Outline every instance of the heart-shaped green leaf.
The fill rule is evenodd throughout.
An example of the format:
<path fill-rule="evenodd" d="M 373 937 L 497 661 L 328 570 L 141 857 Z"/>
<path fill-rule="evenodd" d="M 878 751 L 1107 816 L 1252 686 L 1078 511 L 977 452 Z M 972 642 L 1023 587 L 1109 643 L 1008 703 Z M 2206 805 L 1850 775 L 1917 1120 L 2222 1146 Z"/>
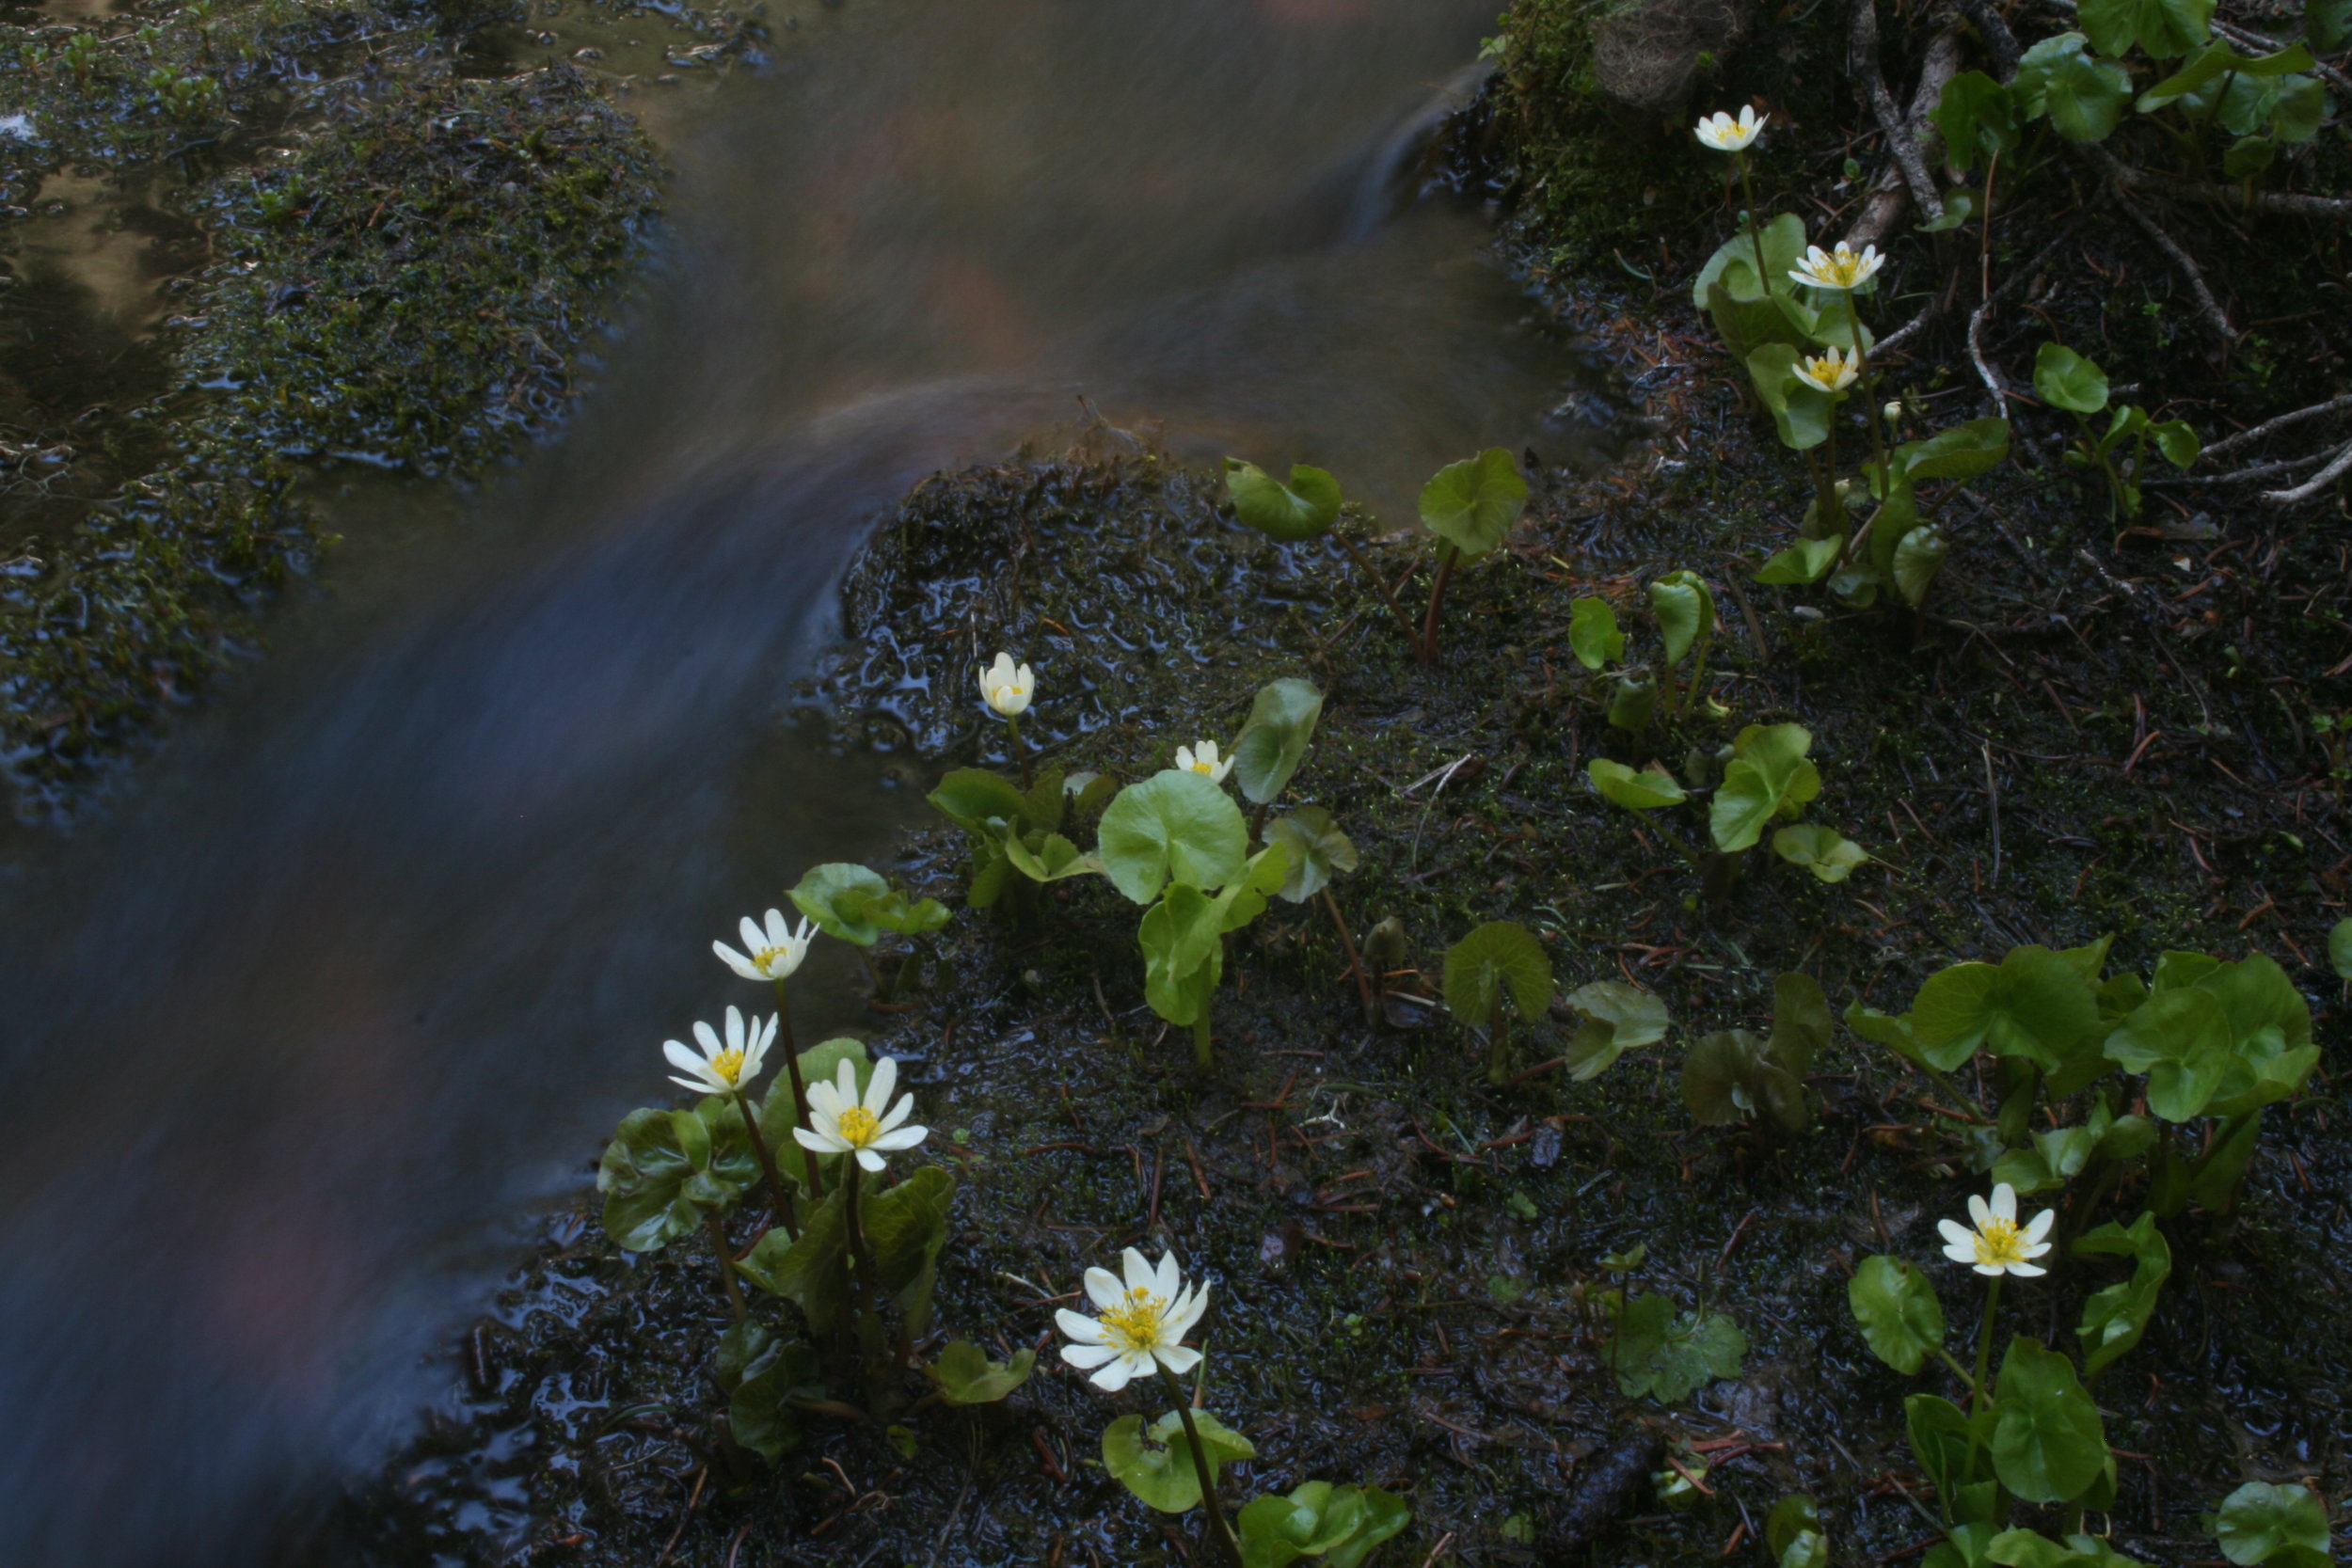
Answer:
<path fill-rule="evenodd" d="M 1884 1255 L 1866 1259 L 1848 1284 L 1849 1305 L 1873 1354 L 1899 1372 L 1910 1376 L 1944 1346 L 1947 1325 L 1939 1298 L 1924 1274 L 1907 1260 Z"/>
<path fill-rule="evenodd" d="M 1613 610 L 1604 600 L 1585 596 L 1572 602 L 1569 639 L 1572 654 L 1589 670 L 1597 672 L 1610 662 L 1622 659 L 1627 642 Z"/>
<path fill-rule="evenodd" d="M 1522 1019 L 1542 1018 L 1555 990 L 1550 958 L 1542 942 L 1523 927 L 1514 922 L 1495 921 L 1478 927 L 1446 952 L 1444 962 L 1443 994 L 1448 1009 L 1470 1024 L 1485 1027 L 1493 1024 L 1500 997 L 1507 990 Z"/>
<path fill-rule="evenodd" d="M 1107 876 L 1122 895 L 1138 904 L 1151 904 L 1171 879 L 1200 888 L 1220 887 L 1241 870 L 1247 851 L 1248 827 L 1240 810 L 1221 787 L 1197 772 L 1169 769 L 1123 789 L 1105 811 L 1098 833 L 1098 852 Z"/>
<path fill-rule="evenodd" d="M 1267 804 L 1279 797 L 1300 767 L 1318 723 L 1323 696 L 1311 682 L 1288 676 L 1263 687 L 1253 700 L 1251 712 L 1233 746 L 1233 774 L 1245 797 L 1256 804 Z"/>
<path fill-rule="evenodd" d="M 1229 456 L 1224 461 L 1227 490 L 1241 522 L 1279 542 L 1295 543 L 1321 536 L 1332 527 L 1342 507 L 1341 488 L 1332 475 L 1324 469 L 1300 465 L 1292 467 L 1288 485 L 1253 465 Z"/>
<path fill-rule="evenodd" d="M 1689 798 L 1678 782 L 1661 768 L 1646 768 L 1639 771 L 1605 758 L 1588 762 L 1587 778 L 1603 798 L 1632 810 L 1649 810 L 1680 803 Z"/>
<path fill-rule="evenodd" d="M 2111 1462 L 2101 1418 L 2067 1358 L 2020 1336 L 2012 1340 L 1996 1379 L 1995 1420 L 1989 1446 L 1996 1476 L 2014 1494 L 2026 1501 L 2048 1504 L 2068 1502 L 2089 1492 Z"/>
<path fill-rule="evenodd" d="M 1425 528 L 1455 547 L 1467 559 L 1477 559 L 1492 551 L 1501 543 L 1524 508 L 1529 488 L 1509 451 L 1493 447 L 1476 456 L 1446 467 L 1429 481 L 1420 499 L 1420 514 Z"/>
<path fill-rule="evenodd" d="M 1104 1431 L 1103 1447 L 1104 1466 L 1148 1506 L 1162 1513 L 1182 1513 L 1200 1505 L 1201 1497 L 1195 1465 L 1179 1412 L 1169 1411 L 1146 1429 L 1140 1415 L 1122 1416 Z M 1211 1412 L 1196 1409 L 1192 1413 L 1213 1485 L 1223 1465 L 1254 1457 L 1254 1448 L 1246 1438 L 1225 1427 Z"/>

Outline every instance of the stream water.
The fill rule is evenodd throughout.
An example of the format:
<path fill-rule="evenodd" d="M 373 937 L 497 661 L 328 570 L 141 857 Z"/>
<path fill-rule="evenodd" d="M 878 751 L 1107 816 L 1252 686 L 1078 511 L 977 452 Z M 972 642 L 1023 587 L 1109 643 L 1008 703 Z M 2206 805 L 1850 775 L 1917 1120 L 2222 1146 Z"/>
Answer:
<path fill-rule="evenodd" d="M 1322 462 L 1400 521 L 1427 472 L 1479 447 L 1575 440 L 1544 421 L 1576 373 L 1486 261 L 1477 215 L 1413 197 L 1412 131 L 1473 55 L 1493 0 L 963 0 L 952 8 L 877 3 L 824 15 L 679 156 L 681 225 L 644 316 L 567 436 L 421 549 L 378 548 L 369 591 L 310 615 L 246 689 L 173 740 L 135 808 L 15 867 L 0 895 L 0 1560 L 18 1568 L 250 1560 L 265 1552 L 273 1520 L 381 1451 L 418 1401 L 420 1352 L 475 1303 L 513 1250 L 506 1215 L 576 1183 L 618 1109 L 664 1093 L 658 1044 L 739 994 L 707 948 L 815 859 L 877 853 L 911 800 L 889 758 L 838 756 L 776 719 L 787 683 L 832 632 L 834 586 L 868 519 L 925 475 L 1075 421 L 1082 397 L 1114 423 L 1152 420 L 1178 454 Z"/>

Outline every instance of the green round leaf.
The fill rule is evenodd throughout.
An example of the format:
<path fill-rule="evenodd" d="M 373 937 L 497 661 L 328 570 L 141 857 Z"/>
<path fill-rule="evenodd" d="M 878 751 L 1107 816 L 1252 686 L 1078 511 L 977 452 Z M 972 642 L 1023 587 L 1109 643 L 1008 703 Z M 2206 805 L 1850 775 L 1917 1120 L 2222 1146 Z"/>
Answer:
<path fill-rule="evenodd" d="M 887 898 L 892 891 L 886 879 L 860 863 L 828 863 L 811 868 L 790 893 L 791 902 L 824 933 L 863 947 L 873 945 L 882 928 L 871 920 L 862 902 L 851 902 L 847 895 L 859 895 L 867 899 Z"/>
<path fill-rule="evenodd" d="M 1537 938 L 1518 923 L 1498 920 L 1478 927 L 1445 954 L 1443 990 L 1448 1009 L 1470 1024 L 1484 1026 L 1493 1023 L 1499 1000 L 1506 989 L 1522 1019 L 1541 1019 L 1553 994 L 1554 983 L 1549 956 Z"/>
<path fill-rule="evenodd" d="M 1302 762 L 1318 721 L 1323 696 L 1311 682 L 1292 677 L 1273 681 L 1256 693 L 1249 717 L 1235 742 L 1232 754 L 1234 777 L 1244 796 L 1256 804 L 1268 804 L 1281 794 Z"/>
<path fill-rule="evenodd" d="M 1919 441 L 1907 442 L 1897 448 L 1892 459 L 1910 480 L 1950 479 L 1963 481 L 1976 478 L 1998 464 L 2008 454 L 2010 432 L 2007 420 L 1989 418 L 1968 420 Z"/>
<path fill-rule="evenodd" d="M 1828 827 L 1812 824 L 1802 824 L 1777 830 L 1771 844 L 1774 854 L 1784 861 L 1804 867 L 1822 882 L 1838 883 L 1869 859 L 1867 852 Z"/>
<path fill-rule="evenodd" d="M 1267 825 L 1265 842 L 1283 847 L 1286 864 L 1285 879 L 1278 894 L 1286 900 L 1300 904 L 1322 891 L 1337 874 L 1353 873 L 1359 862 L 1353 843 L 1337 829 L 1328 812 L 1321 807 L 1306 805 Z"/>
<path fill-rule="evenodd" d="M 1569 993 L 1565 1002 L 1582 1020 L 1566 1051 L 1570 1077 L 1587 1081 L 1613 1064 L 1625 1050 L 1651 1044 L 1664 1037 L 1670 1020 L 1664 1002 L 1652 993 L 1622 981 L 1591 982 Z"/>
<path fill-rule="evenodd" d="M 1715 625 L 1715 602 L 1702 578 L 1688 571 L 1677 571 L 1649 584 L 1648 595 L 1661 629 L 1669 666 L 1679 663 L 1694 644 L 1703 645 L 1711 638 Z"/>
<path fill-rule="evenodd" d="M 1328 471 L 1301 465 L 1293 467 L 1287 486 L 1253 464 L 1229 457 L 1224 460 L 1227 487 L 1239 519 L 1246 525 L 1281 543 L 1295 543 L 1317 537 L 1329 531 L 1339 514 L 1342 502 L 1340 486 Z"/>
<path fill-rule="evenodd" d="M 1098 851 L 1106 875 L 1124 895 L 1138 904 L 1151 904 L 1171 879 L 1203 888 L 1221 886 L 1240 871 L 1247 853 L 1248 826 L 1239 809 L 1220 786 L 1196 772 L 1168 769 L 1122 790 L 1104 812 L 1099 830 Z"/>
<path fill-rule="evenodd" d="M 2075 414 L 2088 415 L 2106 407 L 2110 389 L 2106 374 L 2096 363 L 2056 342 L 2047 342 L 2038 350 L 2034 373 L 2035 393 L 2046 404 Z"/>
<path fill-rule="evenodd" d="M 1597 790 L 1611 801 L 1634 810 L 1646 810 L 1681 803 L 1688 796 L 1674 776 L 1655 768 L 1638 771 L 1609 759 L 1595 759 L 1587 767 L 1588 779 Z"/>
<path fill-rule="evenodd" d="M 1640 679 L 1620 678 L 1612 689 L 1606 718 L 1613 727 L 1638 734 L 1647 727 L 1657 702 L 1657 686 L 1653 679 L 1645 677 Z"/>
<path fill-rule="evenodd" d="M 1996 1475 L 2011 1492 L 2027 1501 L 2049 1504 L 2068 1502 L 2088 1492 L 2103 1474 L 2110 1458 L 2100 1415 L 2066 1357 L 2020 1336 L 2012 1340 L 1996 1380 L 1995 1420 L 1989 1447 Z"/>
<path fill-rule="evenodd" d="M 1162 1513 L 1181 1513 L 1200 1505 L 1201 1498 L 1197 1472 L 1179 1412 L 1169 1411 L 1146 1429 L 1139 1414 L 1121 1417 L 1104 1431 L 1103 1448 L 1104 1465 L 1147 1505 Z M 1204 1410 L 1193 1411 L 1213 1484 L 1224 1464 L 1254 1457 L 1254 1447 Z"/>
<path fill-rule="evenodd" d="M 2219 1001 L 2201 987 L 2188 987 L 2155 992 L 2105 1040 L 2105 1054 L 2129 1070 L 2149 1074 L 2148 1110 L 2165 1120 L 2184 1123 L 2203 1114 L 2230 1067 L 2232 1059 L 2230 1021 Z"/>
<path fill-rule="evenodd" d="M 1802 539 L 1770 558 L 1756 574 L 1755 581 L 1771 584 L 1809 585 L 1820 581 L 1835 567 L 1846 545 L 1847 534 L 1839 532 L 1817 539 Z"/>
<path fill-rule="evenodd" d="M 1888 1256 L 1867 1258 L 1848 1284 L 1849 1305 L 1874 1354 L 1899 1372 L 1911 1376 L 1944 1344 L 1947 1325 L 1940 1301 L 1925 1275 L 1907 1260 Z"/>
<path fill-rule="evenodd" d="M 1836 404 L 1834 397 L 1798 375 L 1797 366 L 1802 356 L 1798 345 L 1786 342 L 1769 342 L 1753 350 L 1744 358 L 1759 399 L 1774 419 L 1776 431 L 1783 444 L 1796 451 L 1807 451 L 1827 441 Z"/>
<path fill-rule="evenodd" d="M 963 768 L 949 772 L 927 800 L 965 831 L 992 840 L 999 838 L 1005 827 L 1022 820 L 1024 802 L 1023 792 L 1010 781 L 986 769 Z"/>
<path fill-rule="evenodd" d="M 2214 8 L 2213 0 L 2084 0 L 2077 15 L 2092 47 L 2106 55 L 2122 55 L 2136 44 L 2153 59 L 2180 58 L 2204 46 L 2210 37 L 2209 25 Z"/>
<path fill-rule="evenodd" d="M 1788 723 L 1771 726 L 1747 726 L 1734 741 L 1734 755 L 1710 803 L 1710 832 L 1717 849 L 1725 853 L 1741 852 L 1757 843 L 1764 828 L 1777 816 L 1793 816 L 1820 793 L 1819 769 L 1807 758 L 1812 736 L 1802 725 Z"/>
<path fill-rule="evenodd" d="M 1430 480 L 1420 497 L 1420 514 L 1425 528 L 1470 559 L 1482 558 L 1500 544 L 1523 509 L 1529 488 L 1509 451 L 1494 447 L 1472 458 L 1448 466 Z"/>
<path fill-rule="evenodd" d="M 1980 157 L 2012 150 L 2020 142 L 2017 106 L 2010 91 L 1987 73 L 1972 71 L 1959 73 L 1945 85 L 1938 106 L 1931 117 L 1945 143 L 1947 160 L 1956 172 L 1966 173 Z"/>
<path fill-rule="evenodd" d="M 1738 1126 L 1754 1119 L 1757 1108 L 1752 1080 L 1763 1055 L 1763 1043 L 1746 1030 L 1713 1031 L 1690 1045 L 1680 1079 L 1681 1095 L 1694 1120 L 1703 1126 Z"/>
<path fill-rule="evenodd" d="M 2330 1543 L 2327 1506 L 2306 1486 L 2252 1481 L 2240 1486 L 2224 1500 L 2215 1519 L 2216 1533 L 2225 1554 L 2233 1563 L 2252 1565 L 2296 1560 L 2286 1555 L 2293 1547 L 2316 1555 L 2318 1563 L 2329 1560 Z"/>
<path fill-rule="evenodd" d="M 728 1209 L 760 1175 L 738 1110 L 715 1097 L 707 1097 L 692 1110 L 641 1109 L 625 1117 L 599 1161 L 596 1188 L 606 1195 L 602 1222 L 616 1244 L 628 1251 L 655 1251 L 702 1226 L 707 1212 Z"/>
<path fill-rule="evenodd" d="M 1814 1498 L 1799 1494 L 1782 1497 L 1769 1516 L 1765 1541 L 1776 1568 L 1828 1568 L 1829 1555 L 1826 1535 Z"/>
<path fill-rule="evenodd" d="M 1923 524 L 1904 533 L 1895 548 L 1892 565 L 1894 585 L 1907 603 L 1915 608 L 1922 604 L 1930 587 L 1948 553 L 1948 546 L 1933 524 Z"/>
<path fill-rule="evenodd" d="M 1910 1015 L 1914 1037 L 1927 1060 L 1943 1071 L 1954 1070 L 1981 1048 L 2005 1056 L 2022 1056 L 2051 1071 L 2095 1046 L 2099 1022 L 2095 993 L 2077 967 L 2060 954 L 2041 946 L 2014 948 L 1998 966 L 1972 962 L 1949 967 L 1931 977 L 1916 993 Z"/>
<path fill-rule="evenodd" d="M 1669 1297 L 1652 1293 L 1626 1304 L 1612 1356 L 1621 1391 L 1629 1398 L 1653 1397 L 1664 1403 L 1676 1403 L 1709 1381 L 1739 1376 L 1748 1344 L 1743 1334 L 1728 1315 L 1677 1312 Z"/>
<path fill-rule="evenodd" d="M 1007 1362 L 992 1362 L 978 1347 L 960 1338 L 944 1347 L 935 1362 L 923 1369 L 946 1403 L 970 1405 L 1000 1402 L 1031 1375 L 1037 1353 L 1025 1346 Z"/>
<path fill-rule="evenodd" d="M 1569 641 L 1572 653 L 1589 670 L 1597 672 L 1610 662 L 1622 659 L 1627 641 L 1613 610 L 1603 599 L 1583 596 L 1572 602 Z"/>

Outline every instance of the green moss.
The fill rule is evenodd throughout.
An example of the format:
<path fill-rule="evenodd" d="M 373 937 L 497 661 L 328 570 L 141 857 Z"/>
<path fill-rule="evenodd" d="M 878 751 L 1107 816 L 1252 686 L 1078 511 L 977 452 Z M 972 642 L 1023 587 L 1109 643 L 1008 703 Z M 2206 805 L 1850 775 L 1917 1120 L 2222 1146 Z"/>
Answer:
<path fill-rule="evenodd" d="M 28 191 L 63 159 L 88 172 L 137 169 L 168 147 L 199 147 L 173 200 L 209 230 L 215 261 L 178 303 L 160 399 L 113 414 L 106 447 L 140 461 L 113 469 L 116 493 L 39 545 L 39 570 L 0 589 L 0 731 L 27 800 L 63 803 L 170 701 L 187 696 L 254 630 L 253 610 L 321 545 L 315 515 L 292 492 L 321 462 L 353 460 L 419 474 L 470 478 L 562 417 L 584 346 L 614 306 L 660 210 L 658 155 L 641 131 L 568 65 L 487 81 L 456 74 L 447 40 L 491 13 L 224 1 L 183 8 L 133 32 L 0 29 L 0 69 L 22 71 L 40 144 L 5 143 L 10 180 Z M 211 91 L 172 88 L 200 75 Z"/>

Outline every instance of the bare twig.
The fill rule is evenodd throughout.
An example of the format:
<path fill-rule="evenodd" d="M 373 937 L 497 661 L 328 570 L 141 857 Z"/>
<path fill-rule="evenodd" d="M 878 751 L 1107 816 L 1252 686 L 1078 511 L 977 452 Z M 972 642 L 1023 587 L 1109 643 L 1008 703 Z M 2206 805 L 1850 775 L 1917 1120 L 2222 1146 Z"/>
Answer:
<path fill-rule="evenodd" d="M 1853 0 L 1850 39 L 1850 61 L 1866 98 L 1885 136 L 1888 149 L 1915 201 L 1931 219 L 1943 216 L 1943 204 L 1922 158 L 1919 139 L 1901 117 L 1884 81 L 1881 61 L 1876 0 Z"/>
<path fill-rule="evenodd" d="M 2327 460 L 2332 454 L 2328 448 L 2300 457 L 2262 464 L 2226 473 L 2214 475 L 2153 475 L 2137 481 L 2144 486 L 2196 488 L 2234 485 L 2278 480 L 2307 469 Z"/>
<path fill-rule="evenodd" d="M 2325 402 L 2283 414 L 2249 429 L 2217 440 L 2203 449 L 2203 456 L 2214 457 L 2251 444 L 2278 431 L 2312 419 L 2352 408 L 2352 392 Z"/>
<path fill-rule="evenodd" d="M 1955 29 L 1941 33 L 1930 46 L 1921 64 L 1921 74 L 1905 119 L 1912 148 L 1923 150 L 1931 134 L 1930 116 L 1939 104 L 1944 87 L 1959 71 L 1962 55 L 1959 32 Z M 1868 202 L 1845 239 L 1855 249 L 1885 240 L 1912 199 L 1908 177 L 1892 164 L 1881 171 Z"/>
<path fill-rule="evenodd" d="M 1980 378 L 1992 396 L 1996 417 L 2005 417 L 2008 398 L 2011 395 L 1988 359 L 1982 344 L 1982 328 L 1993 302 L 1988 300 L 1979 304 L 1971 313 L 1967 338 L 1971 358 Z"/>
<path fill-rule="evenodd" d="M 2293 505 L 2314 496 L 2352 469 L 2352 442 L 2347 442 L 2321 471 L 2304 483 L 2289 490 L 2264 493 L 2263 499 L 2276 506 Z"/>
<path fill-rule="evenodd" d="M 2249 197 L 2241 186 L 2215 184 L 2181 179 L 2109 160 L 2113 176 L 2122 185 L 2175 197 L 2189 197 L 2249 211 Z M 2337 218 L 2352 217 L 2352 199 L 2312 196 L 2299 193 L 2258 190 L 2251 194 L 2250 210 L 2257 213 Z"/>
<path fill-rule="evenodd" d="M 2217 363 L 2225 359 L 2236 341 L 2236 333 L 2212 293 L 2195 259 L 2159 225 L 2125 195 L 2120 172 L 2124 166 L 2097 148 L 2084 148 L 2084 154 L 2106 173 L 2110 193 L 2131 220 L 2171 261 L 2190 291 L 2199 321 L 2212 340 L 2213 359 Z"/>

